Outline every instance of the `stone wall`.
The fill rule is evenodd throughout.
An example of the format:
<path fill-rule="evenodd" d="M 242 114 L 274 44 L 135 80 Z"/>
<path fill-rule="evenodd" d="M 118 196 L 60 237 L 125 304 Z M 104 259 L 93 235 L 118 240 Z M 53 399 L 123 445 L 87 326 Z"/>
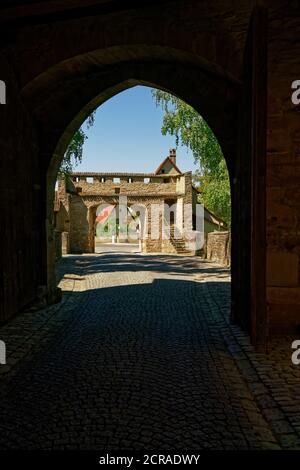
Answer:
<path fill-rule="evenodd" d="M 1 182 L 0 189 L 1 211 L 1 250 L 0 289 L 0 322 L 7 320 L 36 298 L 38 286 L 46 284 L 45 267 L 46 260 L 45 245 L 45 226 L 42 222 L 41 215 L 41 209 L 44 199 L 42 182 L 40 181 L 37 140 L 32 119 L 22 101 L 18 85 L 18 80 L 15 76 L 6 55 L 0 51 L 1 78 L 7 85 L 6 104 L 0 104 L 0 140 L 1 156 L 0 160 Z"/>
<path fill-rule="evenodd" d="M 299 241 L 300 225 L 300 135 L 299 131 L 300 115 L 300 105 L 294 105 L 291 100 L 291 84 L 293 80 L 300 79 L 300 42 L 292 39 L 300 37 L 299 2 L 281 2 L 281 7 L 269 16 L 269 47 L 268 51 L 269 61 L 268 136 L 267 147 L 267 278 L 267 298 L 271 333 L 298 331 L 300 324 L 300 245 Z"/>
<path fill-rule="evenodd" d="M 91 183 L 85 181 L 73 182 L 74 187 L 78 189 L 80 194 L 93 194 L 112 195 L 116 194 L 115 190 L 119 189 L 120 194 L 134 195 L 135 194 L 144 194 L 148 195 L 151 194 L 172 193 L 176 193 L 176 181 L 172 182 L 169 177 L 166 177 L 167 183 L 161 178 L 157 178 L 156 182 L 150 182 L 148 183 L 144 182 L 144 178 L 141 178 L 141 181 L 134 181 L 131 183 L 122 180 L 118 183 L 112 181 L 107 181 L 102 183 L 98 181 Z"/>
<path fill-rule="evenodd" d="M 58 209 L 56 213 L 56 230 L 63 232 L 68 232 L 68 248 L 70 253 L 93 253 L 95 248 L 95 228 L 96 210 L 99 205 L 123 204 L 121 197 L 127 196 L 127 204 L 133 208 L 137 205 L 146 207 L 148 212 L 147 226 L 145 226 L 145 232 L 141 234 L 141 248 L 144 253 L 158 252 L 192 254 L 184 240 L 163 239 L 163 228 L 168 221 L 161 215 L 164 211 L 164 204 L 171 205 L 176 204 L 176 219 L 180 227 L 183 221 L 188 232 L 192 231 L 192 216 L 188 221 L 184 212 L 184 204 L 192 204 L 192 173 L 187 173 L 160 177 L 148 175 L 151 181 L 147 183 L 143 181 L 147 174 L 104 174 L 96 173 L 72 174 L 70 179 L 66 181 L 60 179 L 56 196 L 56 205 Z M 158 232 L 154 237 L 150 236 L 150 228 Z M 114 177 L 120 175 L 120 181 L 114 181 Z M 100 180 L 105 177 L 105 182 Z M 133 179 L 129 184 L 128 179 Z"/>
<path fill-rule="evenodd" d="M 61 258 L 62 254 L 62 232 L 58 231 L 59 230 L 54 230 L 54 235 L 55 253 L 55 260 L 57 261 Z"/>
<path fill-rule="evenodd" d="M 95 108 L 117 93 L 137 84 L 147 84 L 170 91 L 201 111 L 218 136 L 225 155 L 234 159 L 235 137 L 235 116 L 238 87 L 235 79 L 238 75 L 244 32 L 249 16 L 250 6 L 242 9 L 237 18 L 234 0 L 227 7 L 207 1 L 202 2 L 186 0 L 170 2 L 163 1 L 132 4 L 109 2 L 94 15 L 88 14 L 83 4 L 80 9 L 73 9 L 71 5 L 61 13 L 61 17 L 57 22 L 54 15 L 47 16 L 47 7 L 55 13 L 53 2 L 45 1 L 45 15 L 34 15 L 34 4 L 30 7 L 29 16 L 22 18 L 22 11 L 16 24 L 10 24 L 7 33 L 4 28 L 1 47 L 5 48 L 22 94 L 22 98 L 38 131 L 39 159 L 41 166 L 36 174 L 32 160 L 31 143 L 23 145 L 22 128 L 15 135 L 14 142 L 24 163 L 24 180 L 37 174 L 36 182 L 42 189 L 50 180 L 55 181 L 61 159 L 75 131 Z M 29 244 L 39 252 L 38 263 L 29 262 L 20 277 L 32 282 L 32 291 L 40 283 L 54 286 L 54 238 L 51 214 L 53 199 L 50 190 L 47 199 L 41 193 L 38 202 L 45 212 L 38 215 L 38 235 L 43 239 L 41 248 L 32 238 L 36 235 L 29 235 Z M 9 183 L 8 191 L 15 192 L 13 205 L 9 204 L 8 212 L 22 196 L 22 189 Z M 24 202 L 24 216 L 30 225 L 32 205 L 30 200 Z M 19 240 L 16 246 L 16 252 L 26 251 L 29 246 Z M 15 162 L 6 157 L 5 165 L 15 171 Z M 25 185 L 24 189 L 31 198 L 32 190 Z M 37 280 L 38 271 L 44 279 Z M 48 243 L 48 257 L 44 255 Z M 3 154 L 7 157 L 4 143 Z M 20 113 L 15 120 L 20 122 Z M 35 272 L 26 276 L 31 269 Z M 235 36 L 241 44 L 236 44 Z M 15 288 L 20 283 L 16 279 Z M 7 35 L 9 44 L 5 43 Z"/>
<path fill-rule="evenodd" d="M 93 253 L 95 248 L 95 231 L 96 209 L 101 205 L 124 203 L 114 191 L 108 192 L 103 190 L 103 186 L 113 189 L 112 183 L 100 183 L 96 181 L 94 184 L 85 182 L 80 186 L 82 182 L 72 182 L 73 192 L 67 195 L 60 184 L 58 193 L 59 203 L 59 209 L 56 213 L 56 231 L 68 234 L 67 249 L 69 253 Z M 192 196 L 191 173 L 178 177 L 185 182 L 184 186 L 186 190 L 185 196 L 178 196 L 175 190 L 177 185 L 173 186 L 173 193 L 169 193 L 167 198 L 164 193 L 165 185 L 158 182 L 151 184 L 155 190 L 155 195 L 138 190 L 123 194 L 127 196 L 127 204 L 136 210 L 141 210 L 144 206 L 148 212 L 147 225 L 142 223 L 143 216 L 141 213 L 141 224 L 144 228 L 144 233 L 141 229 L 141 246 L 142 252 L 149 253 L 157 252 L 191 254 L 196 252 L 184 240 L 182 230 L 180 230 L 181 236 L 173 239 L 172 234 L 169 240 L 164 237 L 168 234 L 167 226 L 170 222 L 169 218 L 165 213 L 165 203 L 172 206 L 176 202 L 176 218 L 178 226 L 181 227 L 183 220 L 186 215 L 183 210 L 184 201 L 189 204 Z M 187 233 L 191 236 L 192 218 L 183 222 L 188 225 Z M 56 248 L 57 257 L 60 255 Z M 150 233 L 150 229 L 157 233 Z M 76 192 L 80 187 L 80 192 Z M 132 183 L 127 186 L 135 185 Z"/>
<path fill-rule="evenodd" d="M 95 251 L 90 247 L 89 240 L 89 213 L 88 208 L 81 197 L 77 195 L 72 195 L 70 198 L 70 210 L 69 214 L 70 226 L 69 236 L 70 250 L 71 253 L 86 253 Z"/>
<path fill-rule="evenodd" d="M 230 252 L 230 236 L 229 232 L 211 232 L 207 234 L 206 249 L 206 258 L 212 261 L 229 266 L 231 257 Z"/>
<path fill-rule="evenodd" d="M 0 106 L 0 135 L 2 184 L 1 189 L 2 214 L 1 234 L 3 261 L 1 271 L 1 320 L 9 318 L 35 297 L 38 287 L 46 285 L 54 266 L 47 268 L 47 245 L 51 236 L 51 230 L 46 234 L 46 222 L 50 227 L 51 198 L 46 202 L 45 188 L 49 174 L 55 180 L 60 161 L 73 134 L 90 112 L 117 93 L 134 85 L 147 83 L 169 91 L 181 97 L 203 115 L 217 136 L 227 161 L 232 183 L 233 217 L 236 262 L 242 269 L 233 271 L 233 305 L 237 305 L 238 294 L 242 300 L 239 309 L 248 322 L 244 326 L 249 330 L 250 314 L 243 312 L 248 301 L 238 287 L 251 284 L 250 244 L 246 235 L 237 238 L 243 226 L 237 212 L 245 213 L 247 222 L 247 198 L 243 192 L 243 173 L 234 174 L 240 141 L 237 135 L 237 121 L 240 92 L 246 89 L 242 66 L 247 32 L 253 3 L 248 0 L 219 2 L 177 1 L 139 3 L 137 8 L 110 2 L 94 16 L 83 9 L 66 8 L 58 22 L 46 12 L 57 13 L 58 2 L 44 1 L 46 10 L 42 18 L 34 11 L 35 3 L 31 2 L 32 16 L 18 12 L 18 22 L 13 17 L 7 28 L 1 23 L 1 79 L 7 83 L 7 104 Z M 267 237 L 260 242 L 268 248 L 267 272 L 268 322 L 272 331 L 293 330 L 300 324 L 300 242 L 300 214 L 299 107 L 291 104 L 291 82 L 300 78 L 300 43 L 295 40 L 300 36 L 299 1 L 275 0 L 266 3 L 269 7 L 268 48 L 268 92 L 267 213 L 265 219 L 255 221 L 260 226 L 267 226 Z M 241 115 L 247 113 L 247 105 L 241 108 Z M 241 263 L 243 249 L 247 259 Z M 14 213 L 19 215 L 18 225 Z M 242 187 L 238 193 L 235 186 Z"/>

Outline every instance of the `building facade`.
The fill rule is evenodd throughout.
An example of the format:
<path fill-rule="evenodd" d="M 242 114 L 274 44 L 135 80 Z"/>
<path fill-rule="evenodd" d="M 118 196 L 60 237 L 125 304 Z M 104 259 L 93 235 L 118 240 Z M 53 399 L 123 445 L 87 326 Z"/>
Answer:
<path fill-rule="evenodd" d="M 102 173 L 76 172 L 65 178 L 59 180 L 55 200 L 55 222 L 58 253 L 62 237 L 68 253 L 93 253 L 95 249 L 95 235 L 104 241 L 139 241 L 142 253 L 173 253 L 189 255 L 195 254 L 203 249 L 201 238 L 207 232 L 224 228 L 224 222 L 198 204 L 198 190 L 192 185 L 192 172 L 182 173 L 176 164 L 176 150 L 171 148 L 169 155 L 162 162 L 154 173 Z"/>

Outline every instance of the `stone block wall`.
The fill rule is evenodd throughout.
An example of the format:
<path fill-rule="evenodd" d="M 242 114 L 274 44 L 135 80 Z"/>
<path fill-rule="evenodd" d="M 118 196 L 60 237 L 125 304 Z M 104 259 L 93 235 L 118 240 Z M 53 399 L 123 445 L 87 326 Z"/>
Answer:
<path fill-rule="evenodd" d="M 95 244 L 95 223 L 97 207 L 101 204 L 118 204 L 120 198 L 114 194 L 112 196 L 108 195 L 92 194 L 83 192 L 78 194 L 70 194 L 68 200 L 68 212 L 62 203 L 56 217 L 58 231 L 66 234 L 66 226 L 68 235 L 66 252 L 73 253 L 90 253 L 94 252 Z M 141 246 L 142 252 L 149 253 L 159 252 L 176 253 L 191 254 L 191 250 L 186 245 L 183 239 L 174 241 L 167 239 L 163 239 L 164 203 L 166 199 L 162 195 L 158 198 L 159 190 L 155 196 L 139 194 L 134 196 L 129 194 L 127 202 L 130 207 L 141 206 L 147 208 L 147 218 L 143 224 L 143 215 L 141 212 L 141 226 L 145 228 L 141 232 Z M 177 220 L 180 219 L 179 213 L 183 211 L 183 196 L 177 199 L 178 204 L 177 209 Z M 192 217 L 190 221 L 190 230 L 192 226 Z"/>
<path fill-rule="evenodd" d="M 57 262 L 61 257 L 62 255 L 62 232 L 58 231 L 59 230 L 54 230 L 54 235 L 55 253 L 55 258 Z"/>
<path fill-rule="evenodd" d="M 157 252 L 161 252 L 162 248 L 162 241 L 160 236 L 156 239 L 156 235 L 160 234 L 162 227 L 162 214 L 161 210 L 163 202 L 163 200 L 158 198 L 154 198 L 156 199 L 149 200 L 146 205 L 148 213 L 147 214 L 148 217 L 144 226 L 144 230 L 142 234 L 141 247 L 142 252 L 146 253 Z M 154 233 L 151 234 L 151 228 Z"/>
<path fill-rule="evenodd" d="M 1 250 L 0 289 L 0 322 L 8 320 L 36 298 L 39 285 L 46 285 L 45 267 L 46 261 L 45 224 L 41 217 L 41 209 L 44 199 L 44 189 L 40 180 L 37 139 L 32 119 L 21 99 L 18 81 L 5 54 L 0 52 L 1 74 L 1 79 L 6 85 L 6 104 L 0 104 L 0 138 L 1 156 L 0 160 L 1 182 L 0 190 L 1 208 Z"/>
<path fill-rule="evenodd" d="M 61 249 L 62 255 L 64 255 L 70 253 L 69 244 L 69 233 L 67 232 L 62 232 L 61 237 Z"/>
<path fill-rule="evenodd" d="M 147 195 L 149 194 L 172 193 L 176 192 L 176 182 L 165 182 L 160 178 L 158 182 L 152 182 L 146 183 L 142 180 L 143 181 L 136 181 L 129 183 L 126 181 L 121 181 L 118 183 L 111 181 L 107 181 L 103 183 L 97 181 L 90 183 L 85 181 L 73 182 L 75 188 L 80 188 L 80 194 L 99 194 L 112 195 L 116 194 L 115 190 L 116 188 L 120 190 L 120 194 L 132 195 L 137 194 L 143 194 Z"/>
<path fill-rule="evenodd" d="M 270 333 L 286 333 L 298 331 L 300 325 L 300 183 L 300 105 L 293 105 L 291 98 L 292 91 L 291 87 L 292 81 L 300 79 L 300 42 L 294 39 L 300 37 L 299 8 L 299 2 L 281 2 L 280 8 L 269 16 L 269 44 L 268 53 L 269 85 L 268 114 L 267 167 L 267 294 Z"/>
<path fill-rule="evenodd" d="M 69 232 L 68 247 L 70 253 L 94 252 L 96 208 L 101 204 L 116 204 L 120 203 L 119 196 L 127 196 L 127 204 L 132 206 L 139 205 L 147 206 L 148 214 L 147 224 L 145 233 L 141 233 L 141 248 L 144 253 L 158 252 L 177 253 L 179 248 L 187 253 L 184 241 L 180 241 L 180 248 L 170 240 L 162 240 L 164 203 L 171 204 L 176 203 L 176 220 L 180 227 L 184 221 L 184 227 L 188 232 L 192 230 L 192 214 L 185 213 L 183 204 L 189 204 L 192 211 L 192 174 L 189 172 L 182 175 L 175 175 L 163 177 L 148 175 L 149 180 L 147 184 L 144 180 L 147 174 L 115 174 L 107 174 L 103 176 L 99 173 L 72 174 L 67 183 L 63 180 L 59 181 L 57 196 L 60 203 L 59 209 L 56 214 L 56 230 Z M 150 228 L 157 232 L 156 236 L 150 233 Z M 116 177 L 120 178 L 117 183 L 112 180 Z M 133 182 L 128 182 L 129 177 Z M 104 177 L 106 182 L 101 181 Z M 183 195 L 179 190 L 184 191 Z"/>
<path fill-rule="evenodd" d="M 88 207 L 84 203 L 81 197 L 76 195 L 72 195 L 70 199 L 70 209 L 69 216 L 70 222 L 69 239 L 70 249 L 70 253 L 87 253 L 91 251 L 91 247 L 89 245 L 89 216 Z"/>
<path fill-rule="evenodd" d="M 206 249 L 206 255 L 207 259 L 228 266 L 230 265 L 230 236 L 229 232 L 211 232 L 207 234 Z"/>

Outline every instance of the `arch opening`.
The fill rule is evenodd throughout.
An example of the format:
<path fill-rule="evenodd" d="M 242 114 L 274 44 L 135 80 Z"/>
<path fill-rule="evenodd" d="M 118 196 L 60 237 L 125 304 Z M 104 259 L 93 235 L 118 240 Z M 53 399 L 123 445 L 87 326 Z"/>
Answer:
<path fill-rule="evenodd" d="M 94 172 L 73 172 L 71 184 L 72 202 L 75 208 L 76 220 L 68 237 L 70 253 L 92 253 L 104 251 L 107 247 L 111 250 L 111 244 L 120 251 L 148 252 L 173 253 L 184 255 L 190 255 L 182 236 L 176 225 L 182 216 L 187 197 L 180 188 L 190 186 L 192 195 L 190 201 L 192 208 L 192 213 L 190 219 L 190 232 L 197 232 L 197 217 L 195 207 L 199 201 L 191 175 L 173 174 L 162 168 L 160 173 L 138 174 Z M 144 225 L 148 215 L 144 215 L 143 211 L 150 211 L 151 194 L 148 202 L 146 195 L 158 191 L 163 193 L 160 202 L 164 203 L 164 208 L 159 208 L 159 229 L 161 233 L 158 241 L 149 243 L 144 236 Z M 199 250 L 194 250 L 193 254 L 205 256 L 208 251 L 208 233 L 220 231 L 226 232 L 226 225 L 206 208 L 203 213 L 203 230 L 206 236 L 205 247 L 201 246 Z M 54 172 L 58 162 L 62 157 L 61 150 L 66 147 L 66 138 L 69 134 L 68 128 L 58 142 L 54 158 L 50 165 L 50 171 Z M 229 259 L 230 241 L 230 234 L 227 233 L 222 243 L 223 263 Z M 125 218 L 120 222 L 119 196 L 127 196 L 125 212 Z M 103 101 L 99 95 L 93 101 L 93 108 L 90 103 L 78 115 L 86 117 L 87 110 L 95 109 L 95 103 Z M 135 87 L 137 83 L 131 79 L 120 84 L 123 89 L 126 84 L 128 89 Z M 171 148 L 168 158 L 176 161 L 176 152 Z M 214 259 L 215 253 L 209 248 L 208 258 Z M 48 244 L 48 259 L 53 257 L 51 252 L 52 248 Z M 134 225 L 133 233 L 128 234 L 128 227 Z M 137 187 L 146 197 L 141 197 L 141 193 L 135 194 Z M 117 93 L 115 88 L 109 90 L 109 94 Z M 78 121 L 77 115 L 70 125 Z M 48 183 L 53 186 L 53 176 Z M 164 229 L 164 224 L 169 225 L 169 229 Z M 144 81 L 137 84 L 146 86 Z M 108 94 L 106 89 L 105 96 L 108 101 Z M 74 217 L 70 216 L 71 224 Z M 131 245 L 128 250 L 126 243 Z M 49 207 L 48 215 L 52 211 Z M 101 159 L 99 165 L 101 171 Z M 77 225 L 81 225 L 80 231 Z M 169 194 L 165 194 L 168 189 Z"/>
<path fill-rule="evenodd" d="M 52 201 L 57 172 L 62 156 L 75 129 L 79 127 L 90 112 L 113 96 L 126 89 L 139 85 L 144 85 L 154 87 L 170 93 L 188 103 L 203 116 L 218 139 L 224 155 L 229 174 L 232 199 L 233 204 L 238 206 L 237 199 L 234 194 L 240 191 L 236 189 L 237 173 L 238 169 L 236 163 L 239 146 L 238 124 L 237 120 L 240 95 L 240 82 L 232 79 L 226 74 L 213 73 L 208 68 L 196 66 L 189 59 L 184 63 L 175 58 L 166 61 L 164 57 L 149 58 L 144 57 L 138 60 L 128 60 L 112 63 L 101 69 L 95 68 L 91 71 L 84 68 L 80 80 L 76 81 L 77 69 L 70 80 L 73 86 L 66 89 L 63 85 L 63 89 L 57 96 L 54 92 L 52 97 L 41 101 L 34 104 L 34 113 L 44 129 L 41 152 L 47 168 L 47 192 L 46 197 L 47 203 L 46 230 L 48 245 L 54 244 L 52 233 L 53 225 Z M 53 248 L 46 249 L 47 257 L 47 284 L 48 292 L 56 289 L 53 276 L 54 270 Z M 232 228 L 233 236 L 236 240 L 232 242 L 239 249 L 233 251 L 233 263 L 238 264 L 239 252 L 241 244 L 237 239 L 242 237 L 234 227 L 238 222 L 237 214 L 239 209 L 233 208 L 234 218 Z M 54 126 L 49 121 L 55 114 L 55 109 L 61 109 L 62 102 L 69 104 L 58 118 Z M 234 274 L 233 285 L 241 275 L 240 271 L 238 275 Z M 51 133 L 48 132 L 45 122 L 50 125 Z M 245 283 L 249 283 L 249 278 L 245 273 Z M 241 278 L 237 283 L 242 283 Z M 251 315 L 247 311 L 246 316 Z"/>

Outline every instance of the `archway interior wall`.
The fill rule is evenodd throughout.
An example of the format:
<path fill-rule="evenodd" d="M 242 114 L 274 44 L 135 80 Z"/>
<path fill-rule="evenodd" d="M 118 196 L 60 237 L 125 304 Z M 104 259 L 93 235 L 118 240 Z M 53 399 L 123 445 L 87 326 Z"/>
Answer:
<path fill-rule="evenodd" d="M 233 155 L 235 148 L 236 86 L 231 79 L 232 75 L 239 76 L 241 55 L 227 25 L 232 17 L 230 8 L 223 11 L 222 17 L 216 14 L 209 1 L 200 6 L 198 2 L 191 1 L 187 7 L 186 2 L 177 2 L 162 9 L 156 6 L 149 9 L 116 14 L 113 18 L 105 15 L 95 18 L 81 18 L 70 22 L 48 23 L 20 30 L 15 45 L 10 46 L 9 52 L 22 92 L 22 99 L 33 118 L 38 130 L 39 152 L 39 163 L 37 182 L 41 189 L 37 218 L 41 241 L 38 245 L 28 236 L 28 243 L 39 248 L 40 261 L 36 263 L 43 275 L 47 272 L 48 290 L 55 289 L 54 260 L 48 249 L 48 260 L 45 255 L 47 244 L 53 244 L 53 194 L 57 167 L 63 153 L 62 149 L 70 136 L 68 125 L 79 117 L 77 124 L 81 123 L 80 111 L 100 94 L 125 83 L 125 87 L 129 86 L 128 81 L 133 80 L 132 84 L 145 82 L 174 93 L 192 105 L 199 111 L 205 108 L 207 120 L 217 135 L 227 155 Z M 119 46 L 135 45 L 139 47 L 159 45 L 162 52 L 179 49 L 186 55 L 186 62 L 179 64 L 178 57 L 173 56 L 149 57 L 149 50 L 145 47 L 140 57 L 125 58 L 129 65 L 117 58 L 110 66 L 95 64 L 94 69 L 86 70 L 80 78 L 76 68 L 72 70 L 73 77 L 63 83 L 58 94 L 51 68 L 79 55 L 99 50 Z M 35 95 L 35 78 L 44 73 L 48 74 L 44 91 Z M 213 70 L 208 70 L 197 62 L 191 64 L 190 55 L 201 58 L 218 66 Z M 20 276 L 19 283 L 24 285 L 24 279 L 30 279 L 33 291 L 41 282 L 37 275 L 26 275 L 24 270 L 24 276 Z M 29 221 L 32 214 L 32 204 L 28 203 L 24 213 Z M 248 13 L 245 8 L 242 24 L 246 24 Z M 62 48 L 62 38 L 67 30 L 67 37 Z M 218 74 L 220 67 L 225 71 L 222 77 Z M 47 202 L 44 189 L 48 182 Z M 62 138 L 66 140 L 59 149 Z M 27 266 L 37 266 L 33 261 Z M 237 32 L 239 39 L 244 35 Z M 153 28 L 153 20 L 158 27 Z M 67 66 L 73 68 L 69 61 Z"/>
<path fill-rule="evenodd" d="M 38 140 L 30 113 L 28 113 L 20 97 L 18 87 L 18 81 L 11 66 L 4 53 L 0 53 L 1 73 L 1 78 L 7 85 L 7 103 L 0 106 L 1 185 L 1 244 L 0 297 L 1 301 L 0 312 L 0 323 L 7 320 L 28 305 L 37 295 L 40 286 L 46 285 L 45 267 L 42 260 L 46 255 L 46 251 L 42 254 L 41 240 L 45 237 L 44 219 L 40 218 L 40 209 L 46 203 L 40 178 L 40 168 Z"/>
<path fill-rule="evenodd" d="M 300 78 L 300 43 L 293 40 L 300 35 L 299 15 L 299 4 L 292 4 L 287 1 L 281 1 L 278 9 L 269 16 L 269 33 L 268 66 L 269 73 L 267 159 L 267 275 L 267 299 L 271 334 L 299 332 L 300 318 L 300 245 L 299 241 L 300 225 L 300 148 L 299 131 L 300 105 L 293 105 L 291 98 L 291 85 L 292 81 Z M 284 14 L 285 10 L 289 8 L 289 15 Z"/>
<path fill-rule="evenodd" d="M 154 7 L 94 17 L 84 17 L 56 23 L 46 18 L 43 23 L 15 29 L 15 40 L 1 49 L 1 78 L 11 85 L 7 95 L 8 105 L 0 107 L 1 118 L 0 141 L 4 156 L 1 160 L 3 179 L 1 191 L 4 210 L 2 214 L 2 240 L 3 264 L 1 288 L 2 307 L 0 320 L 4 320 L 15 314 L 36 295 L 39 285 L 44 285 L 46 276 L 46 255 L 47 235 L 51 240 L 51 220 L 48 221 L 48 235 L 45 231 L 46 209 L 46 173 L 59 141 L 69 124 L 98 93 L 93 88 L 98 83 L 102 91 L 118 84 L 103 75 L 109 71 L 104 66 L 102 81 L 97 66 L 87 81 L 65 82 L 60 96 L 55 93 L 27 97 L 20 92 L 37 77 L 63 61 L 98 50 L 127 44 L 159 45 L 195 54 L 217 64 L 234 76 L 241 78 L 241 59 L 252 2 L 244 2 L 237 7 L 234 2 L 202 2 L 179 2 L 169 2 L 161 8 Z M 269 89 L 267 177 L 267 221 L 268 262 L 267 279 L 271 329 L 279 331 L 295 328 L 299 323 L 300 288 L 299 261 L 299 200 L 299 109 L 292 104 L 290 98 L 291 75 L 296 79 L 300 77 L 299 46 L 294 40 L 299 30 L 299 5 L 285 0 L 269 2 Z M 201 112 L 201 99 L 197 95 L 202 81 L 201 68 L 195 65 L 194 81 L 186 80 L 184 69 L 189 66 L 173 67 L 171 58 L 165 87 L 187 101 Z M 228 154 L 234 154 L 236 149 L 236 134 L 230 130 L 235 129 L 234 104 L 227 88 L 227 99 L 221 100 L 219 108 L 213 107 L 212 113 L 219 122 L 207 119 Z M 120 82 L 130 79 L 144 80 L 159 85 L 159 80 L 149 78 L 150 68 L 155 69 L 158 62 L 150 62 L 146 76 L 125 73 Z M 18 229 L 12 214 L 16 207 L 21 215 Z M 231 135 L 227 142 L 217 134 L 225 122 L 224 136 Z M 53 186 L 56 174 L 51 172 Z M 54 83 L 49 73 L 48 83 Z M 74 103 L 80 107 L 76 111 L 73 107 Z M 230 117 L 223 113 L 230 109 Z M 182 90 L 178 89 L 178 83 L 182 83 Z M 58 151 L 57 160 L 62 156 Z M 91 90 L 91 96 L 85 95 Z"/>
<path fill-rule="evenodd" d="M 246 0 L 240 12 L 237 8 L 233 16 L 232 11 L 235 5 L 233 1 L 214 4 L 209 0 L 205 0 L 200 3 L 196 0 L 176 0 L 171 2 L 151 5 L 142 5 L 138 8 L 126 10 L 126 6 L 119 12 L 94 15 L 83 15 L 77 18 L 63 21 L 44 21 L 42 25 L 31 25 L 20 30 L 18 46 L 12 50 L 17 72 L 22 88 L 39 75 L 59 63 L 73 57 L 100 49 L 104 51 L 124 45 L 128 48 L 137 44 L 142 48 L 160 46 L 164 49 L 171 47 L 181 51 L 185 54 L 191 52 L 196 55 L 216 64 L 232 75 L 238 77 L 241 71 L 241 67 L 243 43 L 252 7 Z M 121 60 L 116 49 L 115 54 L 117 62 Z M 28 68 L 28 59 L 32 66 Z M 132 59 L 136 58 L 133 52 Z M 49 44 L 51 50 L 49 54 Z"/>

